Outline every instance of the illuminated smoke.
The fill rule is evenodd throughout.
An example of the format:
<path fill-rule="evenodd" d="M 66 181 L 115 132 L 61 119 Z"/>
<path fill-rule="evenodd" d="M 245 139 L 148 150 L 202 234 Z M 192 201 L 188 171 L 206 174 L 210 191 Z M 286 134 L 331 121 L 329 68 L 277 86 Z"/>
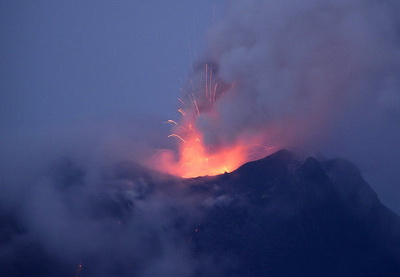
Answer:
<path fill-rule="evenodd" d="M 400 59 L 396 15 L 399 5 L 395 3 L 357 0 L 343 1 L 268 1 L 254 0 L 250 1 L 231 1 L 224 19 L 214 26 L 209 35 L 208 48 L 183 87 L 178 110 L 182 117 L 180 121 L 168 121 L 173 127 L 173 133 L 168 137 L 177 139 L 179 152 L 176 157 L 165 153 L 156 159 L 160 162 L 156 166 L 159 170 L 185 177 L 195 177 L 201 175 L 213 175 L 233 170 L 245 162 L 267 155 L 276 148 L 294 148 L 304 152 L 331 150 L 342 140 L 352 148 L 361 145 L 355 138 L 364 131 L 366 122 L 379 118 L 377 123 L 387 120 L 387 116 L 399 114 L 400 99 L 399 88 Z M 342 151 L 330 151 L 335 155 L 350 156 Z M 355 133 L 354 138 L 346 138 L 342 133 Z M 374 129 L 369 132 L 387 133 L 387 130 Z"/>
<path fill-rule="evenodd" d="M 318 142 L 335 132 L 344 113 L 352 123 L 349 127 L 357 126 L 360 121 L 379 113 L 398 112 L 400 82 L 398 78 L 400 71 L 400 58 L 398 44 L 398 24 L 396 18 L 399 4 L 391 2 L 351 0 L 335 1 L 310 0 L 304 1 L 253 0 L 249 1 L 231 1 L 225 17 L 210 32 L 206 54 L 184 88 L 184 101 L 196 99 L 198 105 L 186 104 L 186 112 L 195 115 L 196 126 L 203 133 L 205 144 L 211 149 L 231 144 L 244 137 L 262 136 L 266 145 L 298 146 L 306 145 L 318 147 Z M 212 102 L 206 99 L 211 94 Z M 213 91 L 216 83 L 218 88 Z"/>

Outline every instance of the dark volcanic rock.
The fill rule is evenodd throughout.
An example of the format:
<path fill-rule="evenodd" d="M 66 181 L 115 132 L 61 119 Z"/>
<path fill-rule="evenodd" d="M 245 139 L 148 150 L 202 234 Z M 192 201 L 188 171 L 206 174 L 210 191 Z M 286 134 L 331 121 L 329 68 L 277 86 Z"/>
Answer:
<path fill-rule="evenodd" d="M 216 202 L 206 210 L 206 216 L 194 238 L 195 243 L 194 250 L 198 255 L 213 253 L 217 263 L 225 259 L 233 261 L 225 272 L 226 276 L 400 276 L 400 238 L 399 217 L 380 203 L 376 195 L 351 163 L 341 160 L 333 160 L 320 162 L 312 157 L 300 162 L 292 153 L 283 150 L 261 160 L 245 164 L 234 172 L 206 180 L 197 180 L 198 184 L 211 183 L 220 188 L 217 194 L 211 196 Z M 231 199 L 224 202 L 217 199 Z"/>
<path fill-rule="evenodd" d="M 97 185 L 89 184 L 84 170 L 68 162 L 52 169 L 50 176 L 53 186 L 44 188 L 45 198 L 34 201 L 25 209 L 22 202 L 17 212 L 0 204 L 0 276 L 95 276 L 191 276 L 195 277 L 228 276 L 400 276 L 400 218 L 384 206 L 353 164 L 341 159 L 319 161 L 311 157 L 302 161 L 289 151 L 282 150 L 263 159 L 245 164 L 233 172 L 217 176 L 188 179 L 181 179 L 153 172 L 133 163 L 122 163 L 104 171 Z M 180 256 L 178 264 L 171 257 L 183 249 L 187 260 Z M 79 263 L 84 263 L 83 271 L 76 271 Z M 59 237 L 67 242 L 61 243 L 53 239 Z M 183 267 L 181 271 L 173 269 Z"/>

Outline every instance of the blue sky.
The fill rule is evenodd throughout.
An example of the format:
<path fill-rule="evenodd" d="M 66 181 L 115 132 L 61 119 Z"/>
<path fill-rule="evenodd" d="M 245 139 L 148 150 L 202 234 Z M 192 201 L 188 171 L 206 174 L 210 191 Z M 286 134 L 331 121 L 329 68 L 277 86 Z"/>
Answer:
<path fill-rule="evenodd" d="M 207 32 L 215 21 L 222 17 L 225 4 L 224 0 L 152 0 L 111 1 L 97 0 L 77 1 L 67 0 L 25 1 L 3 0 L 0 5 L 0 132 L 2 132 L 1 153 L 5 162 L 0 165 L 0 170 L 10 173 L 9 164 L 18 166 L 29 157 L 42 156 L 41 144 L 55 149 L 67 143 L 78 146 L 78 154 L 87 144 L 101 149 L 106 143 L 93 141 L 93 137 L 100 137 L 89 128 L 86 133 L 69 131 L 72 127 L 88 121 L 98 122 L 99 134 L 108 132 L 101 122 L 109 120 L 118 127 L 120 133 L 127 134 L 129 143 L 110 143 L 113 152 L 118 144 L 123 157 L 132 155 L 126 146 L 136 142 L 130 134 L 141 132 L 158 139 L 161 135 L 151 133 L 155 122 L 170 132 L 163 120 L 179 118 L 176 109 L 181 86 L 190 71 L 192 64 L 203 51 L 207 43 Z M 398 101 L 386 101 L 394 106 L 395 113 L 390 122 L 387 115 L 374 121 L 366 120 L 360 125 L 356 119 L 352 124 L 348 123 L 357 107 L 351 109 L 349 114 L 339 112 L 339 120 L 345 122 L 339 124 L 337 135 L 330 135 L 331 140 L 320 151 L 330 157 L 340 156 L 355 162 L 384 202 L 399 213 L 398 164 L 399 149 L 398 144 Z M 254 16 L 239 9 L 239 13 L 247 24 Z M 264 90 L 268 105 L 274 103 L 269 91 Z M 398 96 L 397 77 L 395 80 L 393 95 Z M 71 137 L 83 138 L 86 143 L 71 141 Z M 387 62 L 395 75 L 398 68 Z M 382 62 L 384 56 L 376 54 L 376 61 Z M 282 16 L 276 12 L 277 22 L 282 21 Z M 52 134 L 57 134 L 57 138 L 47 139 Z M 161 142 L 171 143 L 163 136 Z M 241 112 L 235 108 L 239 117 L 243 117 Z M 26 167 L 39 162 L 33 160 Z M 265 80 L 262 71 L 259 79 Z M 236 34 L 234 23 L 231 31 Z M 239 100 L 239 107 L 246 106 Z M 363 118 L 362 108 L 358 117 Z M 254 110 L 246 109 L 251 115 Z M 367 56 L 374 61 L 372 54 Z M 280 105 L 272 105 L 280 109 Z M 95 154 L 94 160 L 99 159 Z M 384 75 L 389 71 L 382 71 Z"/>
<path fill-rule="evenodd" d="M 175 115 L 176 99 L 179 95 L 180 80 L 184 80 L 197 53 L 201 53 L 205 45 L 206 31 L 213 22 L 213 14 L 219 12 L 218 5 L 214 8 L 215 0 L 200 1 L 190 0 L 156 1 L 99 1 L 1 1 L 0 8 L 1 56 L 0 71 L 0 127 L 4 129 L 72 123 L 88 117 L 104 117 L 136 113 L 145 113 L 167 118 Z"/>

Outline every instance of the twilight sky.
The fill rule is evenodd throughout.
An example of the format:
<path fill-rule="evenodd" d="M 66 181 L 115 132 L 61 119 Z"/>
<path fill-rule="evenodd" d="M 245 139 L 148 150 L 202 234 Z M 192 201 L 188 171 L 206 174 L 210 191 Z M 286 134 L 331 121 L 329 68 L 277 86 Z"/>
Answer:
<path fill-rule="evenodd" d="M 224 9 L 224 1 L 211 0 L 201 1 L 192 0 L 150 1 L 143 0 L 121 1 L 22 1 L 4 0 L 0 2 L 0 131 L 3 135 L 0 148 L 3 155 L 0 167 L 4 180 L 12 179 L 21 172 L 34 172 L 37 166 L 45 166 L 66 149 L 80 157 L 83 163 L 90 164 L 127 158 L 137 153 L 137 138 L 148 141 L 160 139 L 159 132 L 168 132 L 169 128 L 161 123 L 165 120 L 177 117 L 177 97 L 196 57 L 201 56 L 206 44 L 206 35 L 215 17 L 220 19 Z M 303 113 L 310 107 L 315 108 L 329 98 L 311 96 L 328 83 L 328 96 L 334 95 L 336 86 L 362 94 L 349 98 L 338 96 L 346 105 L 323 106 L 335 119 L 321 129 L 313 129 L 307 146 L 329 157 L 341 156 L 355 162 L 385 204 L 399 213 L 399 158 L 400 154 L 399 91 L 398 31 L 394 9 L 396 1 L 344 1 L 330 1 L 326 9 L 317 9 L 322 1 L 316 0 L 269 2 L 250 0 L 246 2 L 232 1 L 234 7 L 219 27 L 213 30 L 207 58 L 215 60 L 222 69 L 222 79 L 231 81 L 239 75 L 249 82 L 243 91 L 255 97 L 242 93 L 236 98 L 219 107 L 224 119 L 220 125 L 205 117 L 202 123 L 220 136 L 234 137 L 237 130 L 246 131 L 246 125 L 258 130 L 267 122 L 286 117 L 288 110 L 306 123 L 312 121 Z M 349 85 L 346 74 L 355 74 L 364 73 L 362 82 Z M 306 82 L 300 85 L 311 90 L 309 95 L 300 89 L 297 77 L 304 73 Z M 373 89 L 379 90 L 384 80 L 385 85 L 383 97 L 374 98 Z M 336 21 L 337 33 L 326 33 L 325 27 Z M 242 122 L 243 118 L 252 124 L 238 126 L 232 122 Z M 330 53 L 332 49 L 339 52 L 338 59 Z M 322 46 L 313 48 L 315 42 L 323 41 Z M 376 105 L 377 110 L 368 113 L 368 108 Z M 248 108 L 254 102 L 256 112 Z M 263 26 L 269 26 L 269 32 L 264 32 Z M 380 106 L 378 102 L 384 102 L 383 113 Z M 321 50 L 314 57 L 315 49 Z M 295 128 L 302 125 L 295 121 Z M 265 45 L 273 45 L 266 51 Z M 393 12 L 392 18 L 386 11 Z"/>
<path fill-rule="evenodd" d="M 153 114 L 165 119 L 175 114 L 176 99 L 179 95 L 180 79 L 184 81 L 196 51 L 201 52 L 205 44 L 205 33 L 212 21 L 213 7 L 214 0 L 204 1 L 187 0 L 155 1 L 136 0 L 132 1 L 62 1 L 0 1 L 1 58 L 0 69 L 1 73 L 0 118 L 1 129 L 6 129 L 49 124 L 68 124 L 86 117 L 106 117 L 120 114 L 141 113 Z"/>

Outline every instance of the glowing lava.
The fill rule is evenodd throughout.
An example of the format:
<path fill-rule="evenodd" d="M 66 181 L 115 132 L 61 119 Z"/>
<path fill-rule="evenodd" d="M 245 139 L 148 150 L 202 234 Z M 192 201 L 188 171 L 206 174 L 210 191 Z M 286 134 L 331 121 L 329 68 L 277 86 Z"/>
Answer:
<path fill-rule="evenodd" d="M 180 176 L 184 178 L 192 178 L 202 176 L 212 176 L 233 171 L 246 162 L 259 158 L 271 153 L 274 148 L 257 144 L 255 139 L 249 140 L 242 140 L 232 145 L 220 146 L 217 150 L 210 152 L 207 147 L 203 142 L 203 135 L 191 124 L 187 124 L 183 127 L 175 122 L 166 122 L 174 125 L 174 129 L 180 134 L 172 134 L 167 137 L 175 139 L 178 144 L 178 152 L 177 157 L 172 151 L 166 150 L 159 151 L 155 157 L 156 163 L 152 162 L 159 170 L 174 175 Z"/>
<path fill-rule="evenodd" d="M 247 157 L 246 147 L 240 145 L 232 146 L 228 148 L 219 149 L 215 152 L 209 154 L 203 143 L 202 137 L 200 133 L 194 129 L 192 129 L 187 137 L 180 141 L 179 150 L 179 155 L 180 155 L 175 174 L 177 174 L 185 178 L 209 175 L 216 175 L 235 170 L 237 168 L 244 163 Z"/>
<path fill-rule="evenodd" d="M 242 139 L 236 138 L 236 142 L 221 146 L 211 151 L 204 143 L 203 135 L 196 126 L 196 120 L 202 114 L 213 115 L 217 121 L 218 117 L 215 107 L 216 101 L 221 100 L 221 96 L 228 90 L 233 88 L 234 84 L 229 85 L 223 83 L 219 83 L 208 64 L 205 64 L 203 73 L 204 81 L 198 91 L 191 78 L 190 81 L 191 93 L 187 93 L 185 98 L 177 98 L 181 105 L 178 111 L 182 117 L 180 121 L 168 120 L 164 123 L 170 124 L 173 128 L 173 133 L 167 137 L 175 139 L 178 144 L 178 151 L 177 155 L 171 151 L 167 150 L 161 150 L 152 158 L 151 165 L 161 171 L 186 178 L 190 178 L 202 176 L 211 176 L 233 171 L 246 162 L 270 154 L 272 149 L 259 144 L 261 140 L 255 136 L 251 138 Z M 202 94 L 197 92 L 202 90 Z"/>

